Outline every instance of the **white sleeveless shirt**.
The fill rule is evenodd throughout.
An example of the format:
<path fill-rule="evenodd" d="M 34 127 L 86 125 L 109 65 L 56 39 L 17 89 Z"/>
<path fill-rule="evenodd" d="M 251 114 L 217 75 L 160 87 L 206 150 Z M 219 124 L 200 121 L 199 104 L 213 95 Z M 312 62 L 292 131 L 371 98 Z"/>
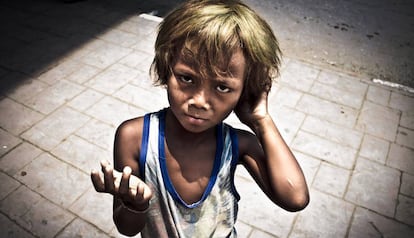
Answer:
<path fill-rule="evenodd" d="M 209 182 L 199 202 L 188 204 L 180 198 L 169 177 L 165 157 L 165 117 L 166 109 L 157 112 L 145 115 L 140 158 L 139 162 L 140 176 L 154 192 L 147 215 L 147 224 L 141 232 L 141 238 L 170 237 L 194 237 L 198 238 L 209 237 L 236 237 L 236 231 L 234 227 L 237 218 L 239 195 L 234 186 L 234 174 L 238 159 L 238 145 L 236 133 L 232 127 L 223 123 L 219 124 L 216 129 L 217 139 L 216 153 L 213 167 Z"/>

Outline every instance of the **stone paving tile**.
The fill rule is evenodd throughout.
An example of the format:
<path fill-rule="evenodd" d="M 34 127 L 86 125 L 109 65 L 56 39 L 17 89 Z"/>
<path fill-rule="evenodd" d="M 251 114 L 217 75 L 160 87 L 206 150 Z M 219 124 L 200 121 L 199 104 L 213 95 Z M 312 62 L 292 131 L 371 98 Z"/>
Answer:
<path fill-rule="evenodd" d="M 54 155 L 64 161 L 83 171 L 87 174 L 89 174 L 92 168 L 96 168 L 99 172 L 99 162 L 104 159 L 112 162 L 112 152 L 101 148 L 88 142 L 81 138 L 73 135 L 68 137 L 65 141 L 60 144 L 54 149 L 50 152 Z"/>
<path fill-rule="evenodd" d="M 242 129 L 246 130 L 252 133 L 253 133 L 251 129 L 247 126 L 240 122 L 240 121 L 237 117 L 233 111 L 224 121 L 224 123 L 226 123 L 230 125 L 235 128 Z"/>
<path fill-rule="evenodd" d="M 83 64 L 78 68 L 78 69 L 67 76 L 65 78 L 66 80 L 79 84 L 83 84 L 95 76 L 100 72 L 100 69 L 99 69 L 95 67 Z"/>
<path fill-rule="evenodd" d="M 268 233 L 281 237 L 287 237 L 294 220 L 297 214 L 288 212 L 280 208 L 271 202 L 267 196 L 263 193 L 255 182 L 242 179 L 236 179 L 235 183 L 238 191 L 241 197 L 239 204 L 239 211 L 238 220 Z"/>
<path fill-rule="evenodd" d="M 401 186 L 400 193 L 404 194 L 408 196 L 414 197 L 414 175 L 406 174 L 408 173 L 403 173 L 402 177 L 402 181 Z"/>
<path fill-rule="evenodd" d="M 96 40 L 89 42 L 85 42 L 82 46 L 73 49 L 64 56 L 65 59 L 70 60 L 77 61 L 81 62 L 81 59 L 92 52 L 92 49 L 88 49 L 89 44 L 99 40 L 100 39 L 94 39 Z M 65 77 L 70 81 L 71 81 L 79 83 L 79 81 L 75 80 L 71 80 L 73 79 L 72 76 L 74 74 L 78 74 L 77 71 L 75 71 Z M 81 68 L 84 68 L 84 66 L 93 68 L 97 69 L 99 72 L 101 69 L 86 64 L 82 64 Z M 85 77 L 83 77 L 81 78 L 85 79 Z M 82 81 L 82 79 L 79 80 Z M 86 71 L 87 73 L 87 68 Z"/>
<path fill-rule="evenodd" d="M 280 84 L 274 84 L 270 95 L 269 96 L 269 105 L 273 106 L 274 107 L 279 107 L 286 106 L 292 108 L 294 108 L 297 104 L 301 97 L 302 97 L 303 93 L 297 90 L 284 86 L 280 86 Z"/>
<path fill-rule="evenodd" d="M 47 151 L 52 149 L 68 136 L 84 125 L 89 119 L 89 117 L 74 110 L 68 107 L 63 107 L 54 112 L 46 118 L 24 133 L 22 135 L 23 138 L 39 146 Z"/>
<path fill-rule="evenodd" d="M 300 111 L 319 118 L 350 128 L 353 128 L 356 122 L 358 114 L 358 111 L 349 107 L 341 105 L 306 94 L 301 98 L 296 108 Z"/>
<path fill-rule="evenodd" d="M 317 79 L 317 81 L 326 85 L 329 85 L 335 88 L 339 89 L 348 93 L 351 92 L 354 94 L 359 95 L 363 95 L 367 92 L 368 85 L 357 78 L 347 75 L 332 71 L 324 70 L 323 69 Z"/>
<path fill-rule="evenodd" d="M 70 211 L 71 211 L 88 222 L 96 226 L 104 232 L 109 233 L 113 229 L 114 225 L 112 218 L 112 203 L 113 197 L 107 194 L 97 193 L 93 188 L 91 183 L 90 189 L 86 192 L 70 207 Z"/>
<path fill-rule="evenodd" d="M 1 87 L 0 90 L 0 96 L 4 97 L 5 96 L 10 94 L 12 96 L 15 91 L 13 90 L 17 90 L 18 86 L 19 86 L 17 82 L 22 82 L 27 81 L 29 82 L 35 79 L 29 75 L 24 73 L 13 71 L 9 71 L 9 70 L 0 78 L 2 82 L 2 85 L 6 85 L 9 87 Z M 1 57 L 0 60 L 1 62 Z"/>
<path fill-rule="evenodd" d="M 112 97 L 107 96 L 98 102 L 85 112 L 89 115 L 106 123 L 113 127 L 117 127 L 124 121 L 128 119 L 143 115 L 147 112 L 146 111 L 130 104 L 128 104 Z"/>
<path fill-rule="evenodd" d="M 1 212 L 5 214 L 20 225 L 24 224 L 24 222 L 21 217 L 28 212 L 31 208 L 33 206 L 43 199 L 40 195 L 32 191 L 25 186 L 21 186 L 13 192 L 6 198 L 0 202 L 0 208 Z"/>
<path fill-rule="evenodd" d="M 390 98 L 391 92 L 390 90 L 385 88 L 372 85 L 369 85 L 369 86 L 366 99 L 374 103 L 384 106 L 388 106 L 388 105 Z"/>
<path fill-rule="evenodd" d="M 411 174 L 414 174 L 414 150 L 395 144 L 391 144 L 391 146 L 386 165 L 400 170 Z"/>
<path fill-rule="evenodd" d="M 353 108 L 358 109 L 360 108 L 363 102 L 365 95 L 366 94 L 358 94 L 355 92 L 348 91 L 346 92 L 345 93 L 343 89 L 333 87 L 319 82 L 315 82 L 312 87 L 310 91 L 310 93 L 314 95 L 333 102 Z"/>
<path fill-rule="evenodd" d="M 15 135 L 19 135 L 19 134 L 28 129 L 44 117 L 41 113 L 35 111 L 21 104 L 17 103 L 10 99 L 5 98 L 0 101 L 0 110 L 2 113 L 0 120 L 0 127 L 4 128 Z M 15 119 L 18 118 L 18 120 Z"/>
<path fill-rule="evenodd" d="M 394 141 L 396 136 L 398 125 L 401 113 L 399 111 L 365 101 L 360 115 L 358 119 L 357 125 L 357 129 L 367 133 L 390 141 Z"/>
<path fill-rule="evenodd" d="M 292 143 L 292 148 L 301 152 L 329 162 L 347 169 L 351 169 L 355 163 L 357 150 L 351 148 L 311 134 L 301 131 L 300 130 L 297 136 Z"/>
<path fill-rule="evenodd" d="M 154 53 L 152 52 L 142 52 L 141 54 L 142 54 L 145 56 L 145 60 L 141 61 L 136 67 L 133 68 L 137 68 L 140 72 L 142 74 L 148 77 L 152 74 L 150 74 L 150 70 L 154 57 Z M 120 63 L 125 62 L 121 60 Z M 137 79 L 141 80 L 141 78 L 139 78 Z"/>
<path fill-rule="evenodd" d="M 112 151 L 114 140 L 116 128 L 105 123 L 92 119 L 77 131 L 74 133 L 78 136 L 104 149 L 105 150 Z"/>
<path fill-rule="evenodd" d="M 86 81 L 85 85 L 105 94 L 112 94 L 125 85 L 137 77 L 138 73 L 137 69 L 133 69 L 121 64 L 115 64 L 110 67 L 106 69 L 87 82 Z"/>
<path fill-rule="evenodd" d="M 109 236 L 104 233 L 90 224 L 86 222 L 79 218 L 77 218 L 71 222 L 66 228 L 55 237 L 58 238 L 65 238 L 82 237 L 86 237 L 91 238 L 95 237 L 98 238 L 103 237 L 103 238 L 107 237 L 109 238 Z"/>
<path fill-rule="evenodd" d="M 116 29 L 112 29 L 108 31 L 107 31 L 97 37 L 108 42 L 124 47 L 130 47 L 135 44 L 140 40 L 136 35 L 122 30 Z"/>
<path fill-rule="evenodd" d="M 147 27 L 138 27 L 140 22 L 145 21 L 145 23 L 152 23 L 152 21 L 147 21 L 138 15 L 134 15 L 126 19 L 118 24 L 114 29 L 117 29 L 122 31 L 131 33 L 135 35 L 134 37 L 140 39 L 138 38 L 144 37 L 144 36 L 149 34 L 148 30 L 152 31 L 155 29 Z"/>
<path fill-rule="evenodd" d="M 70 221 L 74 219 L 74 215 L 64 210 L 60 207 L 50 202 L 45 199 L 41 199 L 38 203 L 34 204 L 28 212 L 21 217 L 23 222 L 22 226 L 34 233 L 36 235 L 42 237 L 55 237 L 56 234 L 67 225 Z"/>
<path fill-rule="evenodd" d="M 94 66 L 100 69 L 104 69 L 113 64 L 130 53 L 133 50 L 123 47 L 115 45 L 117 44 L 104 43 L 101 46 L 91 50 L 91 52 L 86 54 L 79 59 L 82 62 L 89 65 Z"/>
<path fill-rule="evenodd" d="M 104 97 L 104 94 L 103 94 L 92 89 L 87 89 L 70 101 L 66 104 L 80 111 L 84 111 L 96 103 Z"/>
<path fill-rule="evenodd" d="M 0 212 L 0 237 L 16 237 L 33 238 L 35 237 L 17 225 L 2 214 Z"/>
<path fill-rule="evenodd" d="M 135 50 L 120 60 L 119 63 L 127 66 L 131 68 L 140 70 L 142 72 L 148 73 L 150 68 L 149 66 L 152 62 L 152 60 L 154 56 L 151 54 L 146 53 L 139 51 Z M 144 65 L 148 65 L 148 67 L 144 67 Z"/>
<path fill-rule="evenodd" d="M 78 71 L 81 66 L 82 65 L 78 62 L 73 60 L 67 60 L 63 62 L 60 62 L 58 65 L 42 74 L 38 77 L 38 79 L 50 85 L 52 85 L 58 82 L 74 72 Z"/>
<path fill-rule="evenodd" d="M 404 95 L 398 92 L 392 92 L 389 104 L 391 107 L 405 112 L 409 112 L 414 110 L 414 97 L 412 96 L 410 96 Z"/>
<path fill-rule="evenodd" d="M 373 210 L 381 214 L 391 217 L 393 217 L 395 212 L 395 208 L 397 204 L 397 200 L 400 181 L 400 172 L 396 170 L 362 158 L 359 158 L 356 165 L 355 169 L 352 174 L 351 180 L 345 197 L 347 201 L 350 201 L 356 204 Z"/>
<path fill-rule="evenodd" d="M 68 207 L 82 194 L 91 186 L 90 178 L 88 174 L 83 173 L 71 166 L 57 159 L 46 153 L 43 153 L 15 175 L 15 178 L 40 194 L 62 207 Z"/>
<path fill-rule="evenodd" d="M 168 101 L 166 91 L 160 88 L 154 87 L 151 91 L 129 84 L 128 84 L 113 94 L 113 96 L 123 101 L 128 102 L 149 112 L 156 111 L 168 106 Z M 149 98 L 151 98 L 151 103 L 147 103 Z"/>
<path fill-rule="evenodd" d="M 40 93 L 44 90 L 49 87 L 49 85 L 39 80 L 31 79 L 33 78 L 29 78 L 24 80 L 24 83 L 23 83 L 19 85 L 8 93 L 7 96 L 18 102 L 22 103 L 28 101 L 30 98 L 35 96 Z"/>
<path fill-rule="evenodd" d="M 402 115 L 400 121 L 400 126 L 405 127 L 410 129 L 414 129 L 414 111 L 410 111 L 408 112 L 402 112 Z"/>
<path fill-rule="evenodd" d="M 413 228 L 390 219 L 363 208 L 357 207 L 354 216 L 349 233 L 349 238 L 372 237 L 391 237 L 406 238 L 410 238 L 414 236 L 414 230 Z"/>
<path fill-rule="evenodd" d="M 269 110 L 270 116 L 271 114 L 273 118 L 278 129 L 286 143 L 290 144 L 293 140 L 305 118 L 305 114 L 303 113 L 287 107 L 271 107 Z"/>
<path fill-rule="evenodd" d="M 1 128 L 0 129 L 0 156 L 2 156 L 12 149 L 20 143 L 21 143 L 21 139 L 18 138 L 9 133 Z"/>
<path fill-rule="evenodd" d="M 130 84 L 146 89 L 150 91 L 151 91 L 157 88 L 158 87 L 154 85 L 157 83 L 153 81 L 156 80 L 152 78 L 149 73 L 147 69 L 149 69 L 150 68 L 145 68 L 145 72 L 140 71 L 136 79 L 130 82 Z M 161 89 L 166 88 L 163 86 L 157 86 Z"/>
<path fill-rule="evenodd" d="M 15 148 L 9 153 L 4 156 L 0 159 L 0 169 L 11 176 L 12 176 L 18 172 L 18 171 L 29 163 L 39 155 L 43 152 L 42 151 L 33 145 L 26 142 L 23 142 Z"/>
<path fill-rule="evenodd" d="M 249 237 L 253 238 L 257 237 L 264 238 L 272 238 L 276 237 L 272 235 L 259 230 L 253 230 L 250 236 Z"/>
<path fill-rule="evenodd" d="M 311 190 L 312 197 L 307 208 L 300 213 L 299 214 L 293 229 L 289 237 L 293 238 L 300 237 L 345 237 L 348 225 L 351 220 L 351 217 L 355 207 L 353 205 L 342 200 L 320 192 L 315 190 Z"/>
<path fill-rule="evenodd" d="M 153 54 L 154 52 L 154 51 L 153 47 L 148 47 L 148 45 L 149 45 L 153 46 L 155 43 L 155 39 L 156 39 L 155 35 L 150 35 L 146 37 L 143 37 L 142 39 L 132 46 L 132 49 L 136 50 L 141 51 L 148 54 Z"/>
<path fill-rule="evenodd" d="M 55 84 L 44 90 L 39 94 L 23 102 L 26 105 L 44 114 L 49 114 L 80 93 L 84 90 L 84 87 L 78 85 L 68 81 L 64 80 L 60 80 L 60 81 L 55 83 Z"/>
<path fill-rule="evenodd" d="M 238 220 L 236 223 L 235 228 L 236 226 L 237 236 L 239 238 L 248 238 L 253 229 L 251 226 Z"/>
<path fill-rule="evenodd" d="M 351 172 L 348 170 L 335 166 L 331 165 L 327 163 L 322 163 L 317 173 L 314 181 L 312 187 L 317 189 L 320 191 L 325 191 L 325 193 L 341 198 L 344 194 L 349 181 Z"/>
<path fill-rule="evenodd" d="M 294 154 L 297 160 L 300 165 L 303 172 L 305 176 L 306 181 L 309 187 L 311 186 L 314 180 L 316 174 L 321 164 L 321 160 L 312 157 L 296 151 L 293 151 Z"/>
<path fill-rule="evenodd" d="M 115 29 L 116 29 L 131 33 L 135 35 L 134 38 L 139 38 L 144 37 L 151 34 L 152 33 L 154 33 L 157 26 L 157 23 L 153 21 L 147 20 L 142 17 L 138 15 L 133 15 L 122 22 L 115 27 Z"/>
<path fill-rule="evenodd" d="M 313 67 L 306 64 L 295 61 L 290 61 L 285 67 L 280 77 L 279 81 L 281 85 L 288 85 L 293 88 L 306 92 L 310 89 L 319 73 L 319 70 Z"/>
<path fill-rule="evenodd" d="M 399 195 L 398 199 L 398 203 L 396 213 L 396 219 L 410 225 L 414 226 L 414 199 L 403 195 Z"/>
<path fill-rule="evenodd" d="M 0 187 L 0 200 L 4 199 L 7 196 L 13 191 L 17 189 L 21 184 L 17 181 L 8 175 L 4 173 L 0 172 L 0 182 L 1 180 Z"/>
<path fill-rule="evenodd" d="M 398 130 L 396 141 L 396 143 L 410 148 L 413 149 L 414 149 L 414 130 L 407 129 L 405 128 L 399 127 Z"/>
<path fill-rule="evenodd" d="M 252 177 L 244 166 L 237 166 L 236 173 L 235 171 L 235 176 L 241 179 L 241 181 L 247 181 L 254 182 L 253 178 Z M 237 181 L 239 181 L 238 179 Z"/>
<path fill-rule="evenodd" d="M 360 149 L 359 155 L 363 157 L 377 162 L 383 164 L 385 164 L 389 149 L 390 145 L 391 144 L 387 141 L 373 136 L 367 135 L 365 135 Z"/>
<path fill-rule="evenodd" d="M 361 132 L 347 128 L 343 127 L 337 125 L 312 116 L 308 116 L 301 127 L 302 130 L 312 133 L 321 137 L 329 139 L 335 142 L 343 145 L 348 146 L 354 149 L 358 149 L 360 146 L 363 134 Z"/>

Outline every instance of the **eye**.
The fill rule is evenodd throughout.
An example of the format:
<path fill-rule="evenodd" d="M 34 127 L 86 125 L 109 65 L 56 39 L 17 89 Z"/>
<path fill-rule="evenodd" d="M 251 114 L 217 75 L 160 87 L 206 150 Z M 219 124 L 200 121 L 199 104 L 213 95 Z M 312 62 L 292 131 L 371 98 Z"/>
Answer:
<path fill-rule="evenodd" d="M 218 91 L 222 93 L 227 93 L 231 91 L 231 89 L 224 85 L 219 85 L 216 87 L 217 91 Z"/>
<path fill-rule="evenodd" d="M 182 75 L 178 75 L 177 77 L 179 81 L 180 80 L 182 82 L 187 83 L 185 84 L 190 84 L 194 82 L 194 80 L 189 76 Z"/>

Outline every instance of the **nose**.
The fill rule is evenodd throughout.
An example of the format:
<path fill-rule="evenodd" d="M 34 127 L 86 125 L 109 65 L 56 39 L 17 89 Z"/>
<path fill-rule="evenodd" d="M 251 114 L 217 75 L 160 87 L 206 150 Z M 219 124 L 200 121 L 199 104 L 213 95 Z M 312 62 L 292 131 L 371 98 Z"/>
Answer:
<path fill-rule="evenodd" d="M 201 88 L 197 90 L 190 99 L 189 102 L 189 106 L 192 107 L 203 110 L 207 110 L 210 109 L 210 94 L 207 89 Z"/>

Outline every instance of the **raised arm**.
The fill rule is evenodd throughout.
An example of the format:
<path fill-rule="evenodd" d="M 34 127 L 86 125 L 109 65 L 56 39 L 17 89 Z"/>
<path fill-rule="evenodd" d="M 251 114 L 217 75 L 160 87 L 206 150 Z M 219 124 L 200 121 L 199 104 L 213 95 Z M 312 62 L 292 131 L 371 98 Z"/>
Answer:
<path fill-rule="evenodd" d="M 103 179 L 97 171 L 92 171 L 91 176 L 95 189 L 99 192 L 109 193 L 114 196 L 113 207 L 113 218 L 119 232 L 130 236 L 135 235 L 141 231 L 145 225 L 146 221 L 145 215 L 145 211 L 149 206 L 149 201 L 152 196 L 152 191 L 139 177 L 139 166 L 138 162 L 142 130 L 142 119 L 139 118 L 124 122 L 120 125 L 115 134 L 114 151 L 114 167 L 106 161 L 101 162 Z"/>
<path fill-rule="evenodd" d="M 239 149 L 242 163 L 253 177 L 260 187 L 273 202 L 283 208 L 289 211 L 298 211 L 304 209 L 309 202 L 309 195 L 307 185 L 302 171 L 293 154 L 281 136 L 273 120 L 269 114 L 267 106 L 268 94 L 264 92 L 258 102 L 241 102 L 235 111 L 240 120 L 252 129 L 255 135 L 245 131 L 239 131 Z"/>

